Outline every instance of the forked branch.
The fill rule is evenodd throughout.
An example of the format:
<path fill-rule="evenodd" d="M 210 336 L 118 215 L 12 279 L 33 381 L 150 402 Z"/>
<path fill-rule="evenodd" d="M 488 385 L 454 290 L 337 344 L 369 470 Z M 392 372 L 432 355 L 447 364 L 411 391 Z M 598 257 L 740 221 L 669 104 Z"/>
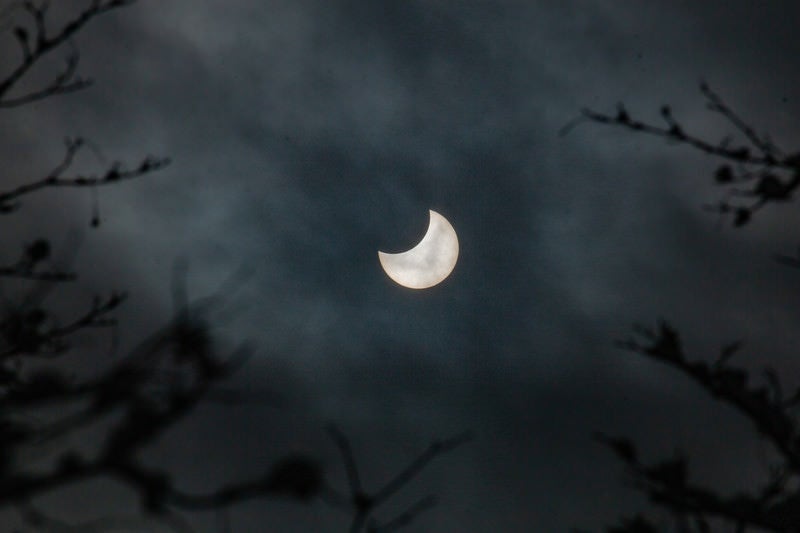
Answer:
<path fill-rule="evenodd" d="M 112 185 L 122 181 L 134 179 L 161 169 L 170 163 L 169 158 L 159 158 L 147 156 L 132 168 L 127 168 L 120 162 L 113 163 L 100 174 L 81 174 L 69 176 L 64 175 L 71 167 L 79 151 L 86 146 L 86 142 L 80 138 L 65 140 L 65 153 L 62 159 L 45 177 L 4 192 L 0 192 L 0 213 L 10 213 L 19 208 L 20 204 L 18 198 L 46 188 L 71 187 L 96 187 Z"/>
<path fill-rule="evenodd" d="M 117 8 L 132 4 L 136 0 L 91 0 L 85 9 L 52 35 L 48 30 L 46 19 L 49 3 L 45 1 L 38 4 L 33 1 L 25 1 L 20 4 L 30 21 L 30 27 L 20 25 L 15 27 L 13 31 L 22 53 L 22 59 L 5 78 L 0 79 L 0 108 L 15 107 L 56 95 L 77 91 L 90 85 L 91 81 L 77 76 L 77 69 L 79 61 L 79 53 L 73 49 L 68 56 L 65 66 L 50 83 L 44 87 L 16 97 L 8 97 L 8 93 L 20 82 L 31 69 L 36 64 L 51 51 L 66 43 L 91 20 L 97 16 Z"/>
<path fill-rule="evenodd" d="M 426 450 L 421 453 L 406 467 L 379 489 L 371 493 L 363 489 L 352 448 L 346 436 L 336 426 L 329 426 L 328 431 L 340 452 L 345 468 L 349 485 L 349 498 L 340 497 L 335 491 L 329 502 L 348 510 L 352 515 L 351 525 L 349 531 L 353 533 L 364 531 L 371 533 L 395 531 L 413 522 L 421 513 L 435 506 L 437 499 L 432 496 L 427 496 L 417 501 L 395 518 L 382 523 L 374 519 L 373 515 L 377 508 L 382 505 L 422 472 L 429 463 L 439 456 L 454 450 L 473 439 L 470 432 L 465 432 L 448 439 L 433 442 Z"/>
<path fill-rule="evenodd" d="M 800 185 L 800 151 L 786 155 L 767 135 L 760 135 L 726 104 L 721 97 L 704 82 L 699 85 L 709 110 L 720 114 L 744 136 L 744 142 L 735 144 L 730 136 L 718 142 L 713 142 L 692 133 L 674 116 L 670 106 L 664 105 L 659 111 L 665 125 L 657 125 L 634 118 L 628 109 L 622 104 L 618 104 L 616 114 L 598 112 L 587 108 L 582 109 L 580 116 L 569 123 L 559 132 L 563 136 L 583 121 L 621 127 L 632 131 L 663 138 L 671 143 L 687 145 L 706 154 L 720 158 L 725 161 L 714 171 L 713 178 L 716 184 L 727 189 L 727 194 L 721 201 L 705 206 L 707 210 L 732 217 L 734 226 L 743 226 L 751 220 L 754 213 L 768 204 L 789 201 Z M 747 188 L 737 187 L 746 183 Z M 739 199 L 731 202 L 731 198 Z"/>

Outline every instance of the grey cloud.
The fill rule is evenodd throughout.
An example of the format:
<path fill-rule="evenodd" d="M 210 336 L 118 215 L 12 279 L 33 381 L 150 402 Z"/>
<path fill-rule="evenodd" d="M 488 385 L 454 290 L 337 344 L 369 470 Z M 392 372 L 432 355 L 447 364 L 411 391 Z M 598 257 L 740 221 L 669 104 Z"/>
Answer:
<path fill-rule="evenodd" d="M 164 153 L 175 161 L 162 175 L 100 194 L 106 221 L 100 231 L 87 233 L 80 266 L 93 274 L 84 290 L 121 282 L 133 291 L 127 340 L 170 311 L 168 273 L 176 255 L 190 256 L 192 293 L 204 294 L 244 262 L 257 271 L 235 302 L 242 310 L 228 328 L 229 338 L 251 338 L 263 349 L 234 384 L 276 390 L 287 406 L 200 413 L 197 422 L 154 455 L 169 462 L 180 457 L 187 441 L 218 461 L 213 474 L 183 463 L 188 482 L 199 486 L 247 471 L 250 462 L 295 446 L 324 454 L 334 473 L 338 462 L 320 428 L 333 420 L 347 429 L 363 451 L 371 477 L 385 475 L 433 437 L 471 427 L 478 437 L 474 445 L 442 460 L 410 492 L 440 492 L 443 506 L 420 521 L 417 531 L 559 531 L 573 526 L 598 527 L 637 502 L 618 484 L 618 464 L 590 438 L 596 429 L 636 435 L 655 452 L 668 453 L 673 440 L 701 450 L 712 477 L 729 482 L 728 467 L 710 451 L 740 462 L 749 476 L 751 443 L 732 417 L 715 419 L 718 408 L 674 375 L 612 347 L 633 321 L 673 317 L 700 353 L 743 333 L 750 341 L 754 361 L 776 360 L 790 370 L 797 310 L 788 290 L 796 279 L 769 261 L 769 254 L 794 244 L 797 216 L 790 207 L 765 214 L 752 228 L 737 232 L 719 228 L 700 204 L 718 197 L 710 182 L 714 164 L 682 148 L 593 125 L 581 125 L 564 138 L 557 132 L 586 105 L 609 111 L 621 99 L 648 120 L 668 101 L 691 125 L 720 137 L 731 128 L 707 116 L 695 83 L 703 75 L 761 127 L 796 142 L 797 74 L 789 67 L 797 55 L 792 2 L 651 2 L 639 5 L 589 1 L 545 5 L 528 2 L 207 2 L 144 2 L 97 23 L 78 41 L 95 88 L 10 115 L 20 137 L 2 148 L 16 171 L 45 156 L 64 134 L 80 133 L 94 140 L 112 158 Z M 463 248 L 453 276 L 431 291 L 411 294 L 388 282 L 377 264 L 377 249 L 402 250 L 423 235 L 429 207 L 443 213 L 454 224 Z M 247 532 L 267 520 L 278 528 L 300 523 L 321 531 L 333 520 L 327 511 L 248 505 L 234 511 L 234 523 Z M 66 195 L 47 218 L 83 221 L 83 197 Z M 228 439 L 217 438 L 218 426 L 246 441 L 242 455 L 225 455 Z M 28 232 L 46 228 L 26 221 Z"/>

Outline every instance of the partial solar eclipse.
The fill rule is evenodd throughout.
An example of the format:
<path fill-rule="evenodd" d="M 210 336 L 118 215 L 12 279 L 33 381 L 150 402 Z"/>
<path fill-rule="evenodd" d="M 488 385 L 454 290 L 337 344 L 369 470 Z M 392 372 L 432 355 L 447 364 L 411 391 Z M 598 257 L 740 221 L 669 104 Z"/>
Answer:
<path fill-rule="evenodd" d="M 419 243 L 408 251 L 392 254 L 379 251 L 378 255 L 382 268 L 391 279 L 402 286 L 414 289 L 425 289 L 438 284 L 448 277 L 454 268 L 457 261 L 459 250 L 458 238 L 454 229 L 447 219 L 433 210 L 429 210 L 430 217 L 427 232 Z"/>

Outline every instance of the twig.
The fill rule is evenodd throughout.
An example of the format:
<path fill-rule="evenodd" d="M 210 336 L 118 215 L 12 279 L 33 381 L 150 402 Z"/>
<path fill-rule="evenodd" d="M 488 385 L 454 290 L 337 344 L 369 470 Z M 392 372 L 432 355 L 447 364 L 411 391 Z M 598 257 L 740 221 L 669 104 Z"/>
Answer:
<path fill-rule="evenodd" d="M 327 428 L 329 434 L 338 448 L 343 461 L 348 481 L 351 494 L 363 495 L 363 488 L 361 484 L 357 466 L 355 460 L 350 443 L 346 436 L 336 427 L 332 425 Z"/>
<path fill-rule="evenodd" d="M 693 517 L 704 524 L 707 517 L 724 519 L 742 531 L 747 527 L 763 528 L 775 532 L 800 531 L 800 496 L 795 483 L 800 477 L 800 429 L 788 410 L 800 394 L 800 388 L 789 400 L 785 399 L 777 374 L 769 368 L 764 371 L 766 385 L 752 386 L 748 384 L 748 371 L 731 365 L 729 361 L 742 345 L 740 341 L 722 347 L 713 364 L 687 359 L 679 334 L 672 326 L 662 321 L 657 328 L 634 327 L 635 336 L 620 343 L 621 347 L 645 355 L 672 367 L 689 377 L 715 398 L 731 406 L 751 422 L 756 428 L 778 451 L 781 463 L 772 467 L 767 482 L 751 494 L 739 493 L 731 497 L 722 497 L 712 490 L 688 482 L 688 460 L 682 455 L 651 465 L 642 464 L 632 442 L 623 438 L 613 438 L 600 434 L 597 438 L 611 449 L 629 468 L 639 489 L 647 493 L 651 501 L 687 518 Z"/>
<path fill-rule="evenodd" d="M 86 87 L 92 82 L 79 78 L 74 78 L 80 56 L 74 51 L 68 58 L 66 67 L 53 81 L 44 88 L 16 98 L 6 98 L 7 93 L 15 86 L 42 57 L 66 42 L 92 19 L 101 14 L 131 4 L 136 0 L 92 0 L 88 7 L 81 12 L 51 37 L 48 34 L 45 22 L 45 18 L 48 7 L 47 1 L 37 6 L 33 1 L 26 1 L 21 4 L 33 21 L 34 34 L 31 38 L 24 28 L 17 26 L 15 34 L 23 52 L 22 61 L 8 76 L 0 81 L 0 107 L 12 107 L 25 104 L 51 96 L 75 91 Z"/>
<path fill-rule="evenodd" d="M 781 152 L 779 148 L 772 143 L 769 139 L 760 137 L 755 130 L 742 120 L 722 99 L 718 94 L 711 90 L 707 83 L 701 82 L 700 87 L 701 91 L 708 98 L 708 108 L 713 111 L 718 112 L 724 116 L 749 139 L 752 144 L 761 151 L 767 161 L 774 161 Z"/>
<path fill-rule="evenodd" d="M 614 116 L 594 111 L 586 108 L 581 111 L 582 116 L 591 121 L 603 124 L 615 125 L 682 143 L 690 145 L 697 149 L 710 155 L 718 156 L 736 163 L 778 167 L 791 170 L 797 169 L 797 163 L 787 159 L 774 161 L 771 157 L 755 155 L 745 147 L 739 147 L 733 148 L 722 145 L 716 145 L 690 134 L 683 132 L 674 131 L 669 127 L 662 127 L 651 125 L 631 118 L 622 106 L 619 113 Z"/>
<path fill-rule="evenodd" d="M 704 81 L 699 87 L 710 110 L 721 114 L 744 135 L 749 144 L 732 146 L 729 137 L 718 143 L 712 143 L 686 131 L 679 121 L 675 119 L 669 106 L 662 106 L 661 115 L 666 123 L 666 127 L 646 123 L 633 117 L 623 104 L 618 104 L 617 114 L 607 114 L 584 108 L 578 117 L 562 128 L 559 134 L 564 135 L 579 124 L 586 121 L 617 126 L 633 131 L 661 137 L 673 143 L 688 145 L 707 154 L 721 158 L 729 162 L 719 166 L 714 174 L 714 180 L 716 184 L 729 188 L 727 197 L 752 198 L 750 203 L 739 201 L 732 205 L 727 199 L 718 203 L 704 206 L 706 210 L 724 215 L 733 215 L 733 226 L 743 226 L 751 220 L 754 213 L 769 203 L 787 202 L 800 186 L 800 152 L 786 156 L 767 136 L 761 136 L 738 116 Z M 752 188 L 744 190 L 732 187 L 736 183 L 754 182 Z"/>
<path fill-rule="evenodd" d="M 395 531 L 412 524 L 419 516 L 426 511 L 431 509 L 436 506 L 438 502 L 436 497 L 429 495 L 417 501 L 406 510 L 396 517 L 388 521 L 384 525 L 375 524 L 371 524 L 368 529 L 368 533 L 388 533 Z"/>
<path fill-rule="evenodd" d="M 96 299 L 89 310 L 81 316 L 64 326 L 51 328 L 42 333 L 30 328 L 19 331 L 15 330 L 9 347 L 0 353 L 0 359 L 23 353 L 35 356 L 50 355 L 62 353 L 67 347 L 60 343 L 67 337 L 80 330 L 92 327 L 107 327 L 112 326 L 116 323 L 106 316 L 121 305 L 127 296 L 123 293 L 113 293 L 107 300 L 103 301 Z M 7 319 L 3 324 L 7 327 L 11 327 Z M 50 351 L 42 351 L 42 347 L 49 347 Z M 20 335 L 22 337 L 19 342 L 14 338 Z"/>
<path fill-rule="evenodd" d="M 24 270 L 22 270 L 15 266 L 16 267 L 0 267 L 0 276 L 5 277 L 10 277 L 37 281 L 58 282 L 73 281 L 77 279 L 77 274 L 70 272 L 60 272 L 56 271 L 48 272 L 35 272 Z"/>
<path fill-rule="evenodd" d="M 436 457 L 453 450 L 472 439 L 471 432 L 465 432 L 454 437 L 433 443 L 404 469 L 373 494 L 366 493 L 361 484 L 354 455 L 348 439 L 337 427 L 329 426 L 328 431 L 340 452 L 347 474 L 350 491 L 350 502 L 352 517 L 349 532 L 358 533 L 367 525 L 367 531 L 371 532 L 381 530 L 392 531 L 410 523 L 417 515 L 433 506 L 435 499 L 426 497 L 411 506 L 408 510 L 386 524 L 382 528 L 373 522 L 367 524 L 372 513 L 420 473 Z"/>
<path fill-rule="evenodd" d="M 134 169 L 128 170 L 123 169 L 120 163 L 114 163 L 101 175 L 80 175 L 68 177 L 62 177 L 63 173 L 70 168 L 78 152 L 85 144 L 83 140 L 79 138 L 65 140 L 66 152 L 60 163 L 45 177 L 37 181 L 22 185 L 12 190 L 0 193 L 0 213 L 9 213 L 19 208 L 19 203 L 14 201 L 23 196 L 45 188 L 66 187 L 92 187 L 113 185 L 121 181 L 133 179 L 161 169 L 171 162 L 168 158 L 145 157 Z"/>

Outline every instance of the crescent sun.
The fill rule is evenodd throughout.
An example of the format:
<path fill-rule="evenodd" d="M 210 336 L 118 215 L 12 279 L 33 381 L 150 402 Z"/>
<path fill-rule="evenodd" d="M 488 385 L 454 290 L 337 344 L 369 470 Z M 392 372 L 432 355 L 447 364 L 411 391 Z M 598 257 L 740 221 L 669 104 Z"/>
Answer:
<path fill-rule="evenodd" d="M 425 289 L 438 284 L 448 277 L 456 265 L 459 251 L 459 245 L 457 236 L 453 227 L 446 218 L 433 210 L 429 210 L 430 217 L 427 232 L 419 243 L 412 248 L 404 252 L 392 254 L 379 251 L 378 255 L 382 268 L 390 278 L 400 285 L 414 289 Z"/>

